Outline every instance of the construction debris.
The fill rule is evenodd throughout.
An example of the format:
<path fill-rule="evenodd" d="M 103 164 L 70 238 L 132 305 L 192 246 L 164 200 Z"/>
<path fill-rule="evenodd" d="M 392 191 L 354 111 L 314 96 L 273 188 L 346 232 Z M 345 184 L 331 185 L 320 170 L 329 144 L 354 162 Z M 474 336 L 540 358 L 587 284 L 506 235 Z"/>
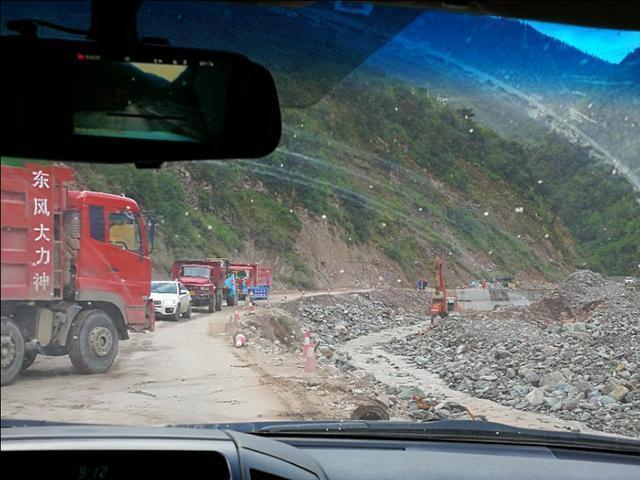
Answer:
<path fill-rule="evenodd" d="M 299 352 L 303 331 L 310 327 L 318 344 L 320 377 L 322 382 L 329 375 L 343 383 L 345 389 L 363 398 L 384 398 L 391 418 L 410 418 L 417 421 L 451 418 L 487 420 L 482 414 L 417 384 L 411 385 L 401 367 L 396 369 L 395 380 L 377 380 L 378 368 L 385 364 L 394 366 L 385 355 L 402 356 L 408 364 L 438 375 L 449 387 L 477 398 L 487 399 L 513 409 L 515 418 L 520 411 L 536 412 L 563 420 L 580 422 L 590 429 L 638 437 L 640 431 L 640 294 L 589 271 L 577 271 L 529 307 L 502 307 L 490 312 L 453 313 L 438 323 L 430 323 L 426 308 L 431 300 L 422 292 L 404 290 L 309 297 L 283 305 L 283 309 L 266 309 L 257 316 L 250 330 L 262 340 L 256 347 L 270 353 Z M 361 354 L 371 355 L 371 367 L 362 370 L 353 365 L 350 350 L 340 347 L 363 336 L 386 331 L 390 332 L 374 355 L 369 347 L 360 347 Z M 345 396 L 339 409 L 352 412 L 357 405 L 351 396 Z"/>
<path fill-rule="evenodd" d="M 409 336 L 391 341 L 385 346 L 388 352 L 405 356 L 410 363 L 437 373 L 453 388 L 480 398 L 486 398 L 517 409 L 549 413 L 563 419 L 583 421 L 592 429 L 636 436 L 640 434 L 640 296 L 592 272 L 578 270 L 553 291 L 527 308 L 505 308 L 493 313 L 454 314 L 423 336 Z"/>

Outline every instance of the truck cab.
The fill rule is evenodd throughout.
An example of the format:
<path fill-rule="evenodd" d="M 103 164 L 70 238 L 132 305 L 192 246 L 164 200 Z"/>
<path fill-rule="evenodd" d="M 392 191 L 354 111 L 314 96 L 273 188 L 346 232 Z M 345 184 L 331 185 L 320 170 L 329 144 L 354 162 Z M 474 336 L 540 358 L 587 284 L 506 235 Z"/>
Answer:
<path fill-rule="evenodd" d="M 130 329 L 141 330 L 150 327 L 148 304 L 150 292 L 151 264 L 148 234 L 140 209 L 135 201 L 126 197 L 103 193 L 83 191 L 70 191 L 69 196 L 69 208 L 79 214 L 81 229 L 80 240 L 81 244 L 76 257 L 74 299 L 80 301 L 94 301 L 98 299 L 119 305 Z"/>
<path fill-rule="evenodd" d="M 186 287 L 190 294 L 193 306 L 200 307 L 207 307 L 210 313 L 221 310 L 224 297 L 224 283 L 227 277 L 228 259 L 218 258 L 205 259 L 189 259 L 179 260 L 175 262 L 172 268 L 172 278 L 180 282 Z"/>

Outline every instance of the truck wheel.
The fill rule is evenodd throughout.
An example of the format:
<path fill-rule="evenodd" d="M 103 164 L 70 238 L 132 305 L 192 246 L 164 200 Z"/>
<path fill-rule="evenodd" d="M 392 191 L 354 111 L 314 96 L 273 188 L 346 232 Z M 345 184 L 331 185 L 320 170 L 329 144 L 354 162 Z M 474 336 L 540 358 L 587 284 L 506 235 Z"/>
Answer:
<path fill-rule="evenodd" d="M 21 370 L 23 372 L 30 368 L 30 367 L 34 362 L 37 356 L 37 352 L 35 351 L 25 351 L 24 358 L 22 363 Z"/>
<path fill-rule="evenodd" d="M 68 350 L 71 361 L 77 371 L 84 374 L 102 373 L 108 371 L 114 362 L 118 351 L 119 337 L 112 318 L 105 312 L 101 310 L 84 310 L 77 315 L 72 324 L 67 345 Z"/>
<path fill-rule="evenodd" d="M 21 370 L 25 351 L 24 339 L 21 331 L 14 321 L 4 316 L 1 320 L 1 367 L 0 384 L 3 386 L 10 384 Z"/>
<path fill-rule="evenodd" d="M 209 313 L 213 313 L 215 310 L 216 305 L 215 304 L 216 302 L 215 297 L 211 296 L 209 299 L 208 306 L 208 311 Z"/>
<path fill-rule="evenodd" d="M 189 303 L 189 304 L 186 311 L 182 313 L 182 317 L 185 318 L 190 318 L 191 316 L 191 303 Z"/>
<path fill-rule="evenodd" d="M 217 311 L 221 311 L 223 302 L 222 292 L 216 294 L 215 310 Z"/>

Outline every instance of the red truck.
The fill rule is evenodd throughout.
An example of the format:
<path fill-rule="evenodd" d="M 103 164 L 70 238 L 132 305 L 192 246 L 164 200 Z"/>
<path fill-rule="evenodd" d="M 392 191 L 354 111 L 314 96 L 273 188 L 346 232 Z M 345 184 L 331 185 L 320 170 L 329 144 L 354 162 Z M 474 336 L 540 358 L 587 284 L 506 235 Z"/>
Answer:
<path fill-rule="evenodd" d="M 228 272 L 236 274 L 236 282 L 239 300 L 245 300 L 248 294 L 255 299 L 267 299 L 271 283 L 271 269 L 254 264 L 244 263 L 230 263 Z"/>
<path fill-rule="evenodd" d="M 79 373 L 98 373 L 108 371 L 117 356 L 119 340 L 129 339 L 129 331 L 155 330 L 155 318 L 150 300 L 151 262 L 149 255 L 153 238 L 153 226 L 144 221 L 139 207 L 134 200 L 121 196 L 88 191 L 70 191 L 67 185 L 75 180 L 73 171 L 65 167 L 27 163 L 17 166 L 1 165 L 1 327 L 2 354 L 1 385 L 7 385 L 22 371 L 30 367 L 38 354 L 53 356 L 68 355 Z"/>
<path fill-rule="evenodd" d="M 222 308 L 223 299 L 227 301 L 227 305 L 235 305 L 235 296 L 229 295 L 227 290 L 224 285 L 228 275 L 229 260 L 225 258 L 206 258 L 204 259 L 185 259 L 174 262 L 172 269 L 172 278 L 179 281 L 189 290 L 193 306 L 207 306 L 209 312 L 220 311 Z"/>

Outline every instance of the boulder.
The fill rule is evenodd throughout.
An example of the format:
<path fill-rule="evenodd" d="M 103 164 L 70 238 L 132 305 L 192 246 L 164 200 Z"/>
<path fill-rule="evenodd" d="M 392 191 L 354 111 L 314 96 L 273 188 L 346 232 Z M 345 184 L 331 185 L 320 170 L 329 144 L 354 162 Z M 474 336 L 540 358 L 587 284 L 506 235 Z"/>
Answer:
<path fill-rule="evenodd" d="M 541 389 L 535 388 L 524 397 L 530 405 L 536 407 L 534 406 L 539 406 L 543 404 L 544 400 L 544 393 Z"/>
<path fill-rule="evenodd" d="M 528 383 L 535 386 L 539 386 L 540 382 L 540 376 L 532 369 L 522 369 L 521 368 L 520 373 Z"/>
<path fill-rule="evenodd" d="M 566 383 L 566 379 L 562 372 L 558 371 L 553 371 L 543 375 L 540 379 L 540 386 L 554 386 L 560 383 Z"/>
<path fill-rule="evenodd" d="M 335 325 L 334 330 L 336 335 L 346 335 L 348 332 L 348 330 L 345 324 L 340 323 L 340 324 Z"/>
<path fill-rule="evenodd" d="M 622 402 L 626 399 L 625 398 L 629 392 L 629 389 L 622 385 L 617 385 L 614 389 L 610 391 L 609 396 L 615 400 L 615 401 Z"/>
<path fill-rule="evenodd" d="M 412 387 L 405 388 L 401 390 L 397 397 L 402 400 L 409 400 L 414 396 L 425 397 L 425 393 L 419 388 L 414 386 Z"/>

